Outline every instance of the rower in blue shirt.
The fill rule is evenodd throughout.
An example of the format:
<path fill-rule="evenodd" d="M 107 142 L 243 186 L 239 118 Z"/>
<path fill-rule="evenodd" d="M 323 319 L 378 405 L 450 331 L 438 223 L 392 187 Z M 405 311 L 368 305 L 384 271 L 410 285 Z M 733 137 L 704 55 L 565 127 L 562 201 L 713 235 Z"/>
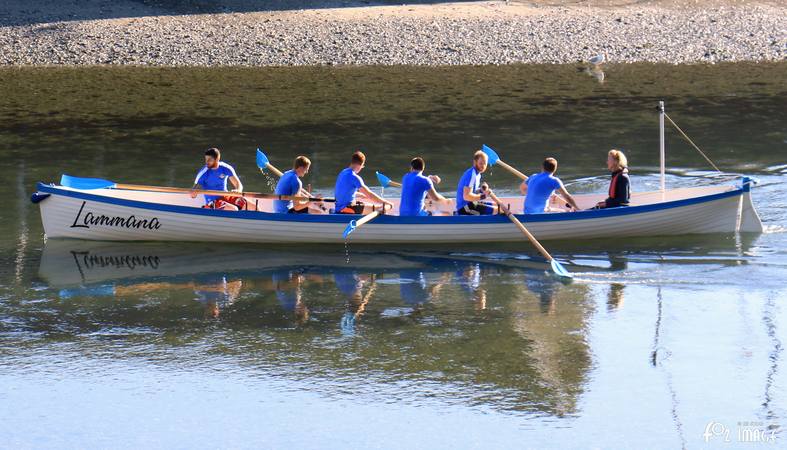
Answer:
<path fill-rule="evenodd" d="M 362 152 L 357 151 L 352 155 L 349 167 L 342 170 L 338 175 L 335 186 L 335 195 L 336 201 L 335 212 L 343 214 L 363 214 L 366 205 L 355 198 L 359 190 L 364 197 L 379 203 L 383 204 L 383 208 L 392 208 L 393 204 L 371 191 L 365 184 L 359 174 L 364 167 L 366 158 Z"/>
<path fill-rule="evenodd" d="M 489 215 L 494 214 L 495 210 L 492 206 L 480 202 L 487 198 L 489 191 L 487 183 L 481 183 L 481 174 L 485 172 L 488 166 L 488 155 L 480 150 L 475 152 L 473 159 L 473 166 L 466 170 L 458 183 L 456 197 L 456 210 L 458 215 Z"/>
<path fill-rule="evenodd" d="M 243 186 L 233 167 L 226 163 L 221 161 L 221 154 L 219 148 L 211 148 L 204 152 L 205 165 L 198 173 L 195 179 L 192 189 L 196 190 L 200 188 L 204 190 L 227 191 L 228 180 L 233 186 L 232 192 L 243 193 Z M 241 196 L 227 196 L 205 195 L 205 208 L 235 211 L 246 208 L 246 200 Z M 192 192 L 191 197 L 196 198 L 198 192 Z"/>
<path fill-rule="evenodd" d="M 543 168 L 541 173 L 533 175 L 524 181 L 520 187 L 520 191 L 526 196 L 524 206 L 524 214 L 530 214 L 543 213 L 548 210 L 548 203 L 556 189 L 567 202 L 567 205 L 575 210 L 578 209 L 576 202 L 563 185 L 562 181 L 553 175 L 557 169 L 557 162 L 555 158 L 547 157 L 542 164 Z"/>
<path fill-rule="evenodd" d="M 425 161 L 419 157 L 411 159 L 411 170 L 402 178 L 402 185 L 401 198 L 399 212 L 400 216 L 424 216 L 431 215 L 424 208 L 424 201 L 427 196 L 434 201 L 447 201 L 444 197 L 435 190 L 432 179 L 423 175 L 423 171 L 425 168 Z"/>
<path fill-rule="evenodd" d="M 303 190 L 300 178 L 308 174 L 311 162 L 306 156 L 299 156 L 294 159 L 293 169 L 286 171 L 281 177 L 275 189 L 275 195 L 301 196 L 308 197 L 309 193 Z M 284 200 L 274 200 L 274 213 L 285 213 L 308 214 L 308 202 L 296 202 Z"/>

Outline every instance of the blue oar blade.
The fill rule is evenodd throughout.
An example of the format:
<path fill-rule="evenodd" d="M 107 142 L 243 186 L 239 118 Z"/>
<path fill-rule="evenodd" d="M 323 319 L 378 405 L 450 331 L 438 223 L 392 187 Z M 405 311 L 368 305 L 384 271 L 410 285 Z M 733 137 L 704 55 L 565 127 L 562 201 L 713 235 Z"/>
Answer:
<path fill-rule="evenodd" d="M 569 278 L 573 278 L 573 275 L 564 268 L 557 260 L 553 259 L 552 258 L 551 265 L 552 269 L 554 273 L 561 277 Z"/>
<path fill-rule="evenodd" d="M 262 170 L 265 170 L 269 162 L 269 160 L 265 154 L 258 148 L 256 152 L 256 163 L 258 167 Z"/>
<path fill-rule="evenodd" d="M 94 178 L 85 178 L 75 177 L 63 174 L 60 181 L 61 186 L 85 190 L 108 188 L 114 187 L 117 184 L 112 181 Z"/>
<path fill-rule="evenodd" d="M 389 187 L 391 181 L 388 177 L 381 173 L 377 171 L 375 173 L 377 177 L 378 181 L 383 188 L 385 188 Z"/>
<path fill-rule="evenodd" d="M 352 219 L 345 229 L 343 233 L 343 238 L 346 239 L 356 228 L 356 221 Z"/>
<path fill-rule="evenodd" d="M 490 147 L 484 144 L 482 146 L 482 150 L 488 157 L 488 162 L 490 166 L 493 165 L 500 159 L 498 154 Z"/>

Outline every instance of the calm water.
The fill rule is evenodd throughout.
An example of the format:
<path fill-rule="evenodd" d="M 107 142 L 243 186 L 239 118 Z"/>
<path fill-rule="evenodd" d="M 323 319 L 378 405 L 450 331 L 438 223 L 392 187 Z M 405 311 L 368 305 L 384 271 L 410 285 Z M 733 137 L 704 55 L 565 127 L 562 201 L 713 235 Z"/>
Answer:
<path fill-rule="evenodd" d="M 609 67 L 604 85 L 575 66 L 426 69 L 374 68 L 233 70 L 61 69 L 1 69 L 0 144 L 3 148 L 0 223 L 0 448 L 389 448 L 717 448 L 784 447 L 787 412 L 787 376 L 783 346 L 787 339 L 787 188 L 787 64 L 683 67 L 635 65 Z M 710 184 L 731 174 L 747 173 L 761 180 L 753 196 L 767 230 L 764 234 L 549 243 L 548 249 L 571 264 L 578 279 L 566 285 L 545 272 L 528 246 L 369 249 L 350 245 L 350 263 L 339 247 L 274 247 L 202 244 L 137 244 L 44 240 L 38 209 L 27 200 L 37 181 L 55 181 L 62 172 L 134 183 L 189 186 L 205 147 L 219 145 L 251 191 L 270 189 L 253 166 L 253 150 L 260 145 L 283 168 L 299 152 L 316 163 L 306 182 L 326 194 L 351 151 L 361 147 L 369 157 L 365 177 L 371 185 L 374 169 L 398 176 L 414 154 L 425 155 L 430 172 L 443 176 L 444 191 L 451 192 L 473 149 L 484 142 L 498 149 L 506 162 L 532 173 L 545 155 L 560 159 L 559 175 L 577 192 L 600 192 L 606 188 L 605 152 L 614 145 L 628 150 L 635 190 L 653 189 L 658 183 L 658 134 L 655 104 L 666 99 L 669 113 L 726 172 L 720 177 L 674 132 L 668 133 L 669 186 Z M 746 444 L 738 433 L 748 421 L 754 430 L 774 431 L 775 444 Z M 496 190 L 513 192 L 517 181 L 497 168 L 487 177 Z M 706 428 L 721 433 L 704 439 Z"/>

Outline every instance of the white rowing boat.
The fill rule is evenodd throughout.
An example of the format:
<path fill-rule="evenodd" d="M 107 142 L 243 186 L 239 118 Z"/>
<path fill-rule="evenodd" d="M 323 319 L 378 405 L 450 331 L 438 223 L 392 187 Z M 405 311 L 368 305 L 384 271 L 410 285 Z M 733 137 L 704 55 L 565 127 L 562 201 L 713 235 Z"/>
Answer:
<path fill-rule="evenodd" d="M 270 243 L 343 243 L 342 234 L 349 221 L 360 216 L 329 214 L 298 215 L 272 213 L 272 200 L 262 200 L 252 205 L 252 211 L 230 211 L 203 209 L 201 198 L 193 199 L 186 194 L 110 189 L 81 190 L 57 185 L 39 183 L 35 198 L 40 207 L 46 237 L 117 241 L 203 241 L 207 238 L 213 241 Z M 745 178 L 735 186 L 709 186 L 632 194 L 631 206 L 596 210 L 557 213 L 521 214 L 523 201 L 521 197 L 508 197 L 500 199 L 510 205 L 517 218 L 540 240 L 601 238 L 743 232 L 762 232 L 762 225 L 751 199 L 751 180 Z M 372 244 L 478 242 L 506 242 L 523 240 L 520 231 L 504 216 L 467 216 L 437 215 L 426 217 L 399 217 L 396 206 L 391 213 L 383 215 L 354 232 L 352 242 Z M 589 207 L 604 199 L 605 195 L 577 195 L 576 200 L 581 208 Z M 439 210 L 453 211 L 453 201 L 440 205 L 432 205 Z"/>
<path fill-rule="evenodd" d="M 185 192 L 161 192 L 169 188 L 142 187 L 121 189 L 107 181 L 105 187 L 84 189 L 60 185 L 39 183 L 32 200 L 40 205 L 46 237 L 115 241 L 212 241 L 255 243 L 343 243 L 343 233 L 351 220 L 361 219 L 359 215 L 327 214 L 328 207 L 313 208 L 318 214 L 278 214 L 273 212 L 273 199 L 260 197 L 250 203 L 249 210 L 235 211 L 203 209 L 203 197 L 192 198 Z M 580 211 L 531 214 L 523 214 L 523 197 L 502 197 L 502 203 L 509 205 L 512 213 L 540 240 L 604 238 L 747 232 L 762 233 L 763 227 L 751 199 L 752 179 L 744 177 L 737 184 L 674 189 L 668 190 L 665 186 L 663 103 L 661 103 L 661 190 L 652 192 L 633 193 L 628 207 L 588 210 L 607 196 L 602 194 L 575 195 Z M 399 217 L 397 201 L 392 210 L 359 227 L 352 236 L 353 242 L 373 244 L 514 242 L 523 240 L 520 229 L 512 225 L 507 216 L 454 216 L 454 199 L 443 203 L 428 205 L 434 215 L 426 217 Z M 555 210 L 560 211 L 559 205 L 552 205 Z"/>

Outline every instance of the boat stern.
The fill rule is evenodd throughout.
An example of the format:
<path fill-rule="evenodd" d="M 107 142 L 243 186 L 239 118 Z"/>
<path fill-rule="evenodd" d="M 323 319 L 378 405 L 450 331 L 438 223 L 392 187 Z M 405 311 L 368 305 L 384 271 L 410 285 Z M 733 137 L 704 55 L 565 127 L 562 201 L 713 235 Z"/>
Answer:
<path fill-rule="evenodd" d="M 753 178 L 747 177 L 743 177 L 741 183 L 741 188 L 743 193 L 739 204 L 738 215 L 738 224 L 737 231 L 747 233 L 762 233 L 764 230 L 761 220 L 753 204 L 751 196 L 751 186 L 757 183 Z"/>

